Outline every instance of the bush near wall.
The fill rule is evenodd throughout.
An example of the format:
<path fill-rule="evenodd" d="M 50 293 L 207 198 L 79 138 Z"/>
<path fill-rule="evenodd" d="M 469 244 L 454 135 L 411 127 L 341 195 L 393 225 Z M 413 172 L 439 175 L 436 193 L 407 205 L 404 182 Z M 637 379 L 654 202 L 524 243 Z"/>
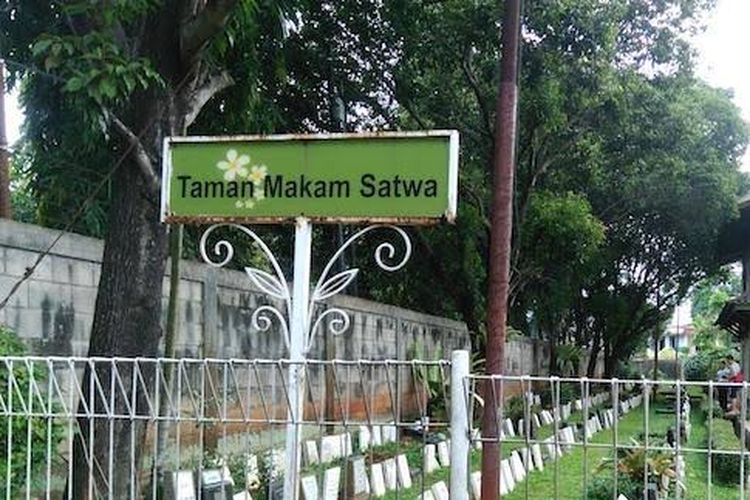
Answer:
<path fill-rule="evenodd" d="M 63 437 L 63 427 L 53 422 L 48 428 L 48 419 L 43 417 L 10 416 L 4 412 L 0 412 L 0 479 L 2 485 L 0 491 L 4 491 L 7 479 L 10 479 L 10 498 L 20 498 L 25 495 L 27 488 L 32 492 L 45 488 L 46 477 L 44 473 L 48 460 L 52 467 L 59 462 L 60 458 L 56 450 Z M 46 387 L 44 372 L 36 371 L 17 361 L 11 365 L 4 360 L 0 364 L 0 392 L 5 400 L 5 407 L 9 408 L 12 402 L 11 397 L 16 400 L 13 408 L 19 408 L 21 403 L 17 399 L 28 395 L 32 380 L 42 387 Z M 14 332 L 0 324 L 0 356 L 22 356 L 26 354 L 26 348 Z M 48 456 L 47 451 L 48 436 L 51 442 L 52 456 Z M 27 459 L 30 455 L 30 466 L 27 471 Z"/>
<path fill-rule="evenodd" d="M 711 447 L 714 452 L 712 456 L 712 465 L 713 477 L 719 482 L 727 484 L 739 484 L 741 476 L 741 459 L 739 455 L 733 455 L 715 452 L 741 452 L 740 442 L 735 433 L 731 422 L 727 420 L 718 420 L 714 419 L 712 427 L 712 438 Z"/>

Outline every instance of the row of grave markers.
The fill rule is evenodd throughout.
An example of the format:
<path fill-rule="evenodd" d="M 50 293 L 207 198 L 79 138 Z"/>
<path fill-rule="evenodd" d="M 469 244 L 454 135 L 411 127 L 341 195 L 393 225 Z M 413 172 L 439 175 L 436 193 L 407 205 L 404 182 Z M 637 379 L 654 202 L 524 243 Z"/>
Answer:
<path fill-rule="evenodd" d="M 387 491 L 413 486 L 406 456 L 402 454 L 371 465 L 368 473 L 364 458 L 356 457 L 349 461 L 350 469 L 348 491 L 360 491 L 375 497 L 383 496 Z M 342 434 L 323 436 L 316 440 L 306 440 L 303 444 L 303 455 L 307 465 L 325 464 L 354 454 L 352 434 L 347 432 Z M 327 500 L 336 499 L 341 488 L 342 467 L 333 467 L 324 471 L 321 485 L 315 476 L 301 477 L 301 490 L 305 500 L 319 499 Z M 393 422 L 358 427 L 357 447 L 359 452 L 399 440 L 398 428 Z M 540 444 L 531 445 L 531 450 L 522 449 L 523 459 L 515 452 L 502 466 L 505 477 L 520 477 L 523 464 L 543 470 L 543 463 Z M 423 449 L 423 469 L 425 474 L 430 474 L 440 467 L 448 467 L 450 463 L 450 449 L 449 440 L 427 445 Z M 234 484 L 229 469 L 225 466 L 218 469 L 207 469 L 202 471 L 200 486 L 202 491 L 224 490 L 231 493 Z M 560 410 L 545 410 L 531 415 L 531 422 L 536 428 L 569 418 L 574 407 L 578 412 L 585 407 L 584 401 L 579 399 L 560 406 Z M 173 474 L 171 487 L 175 498 L 191 500 L 195 497 L 195 482 L 192 471 L 178 471 Z M 544 440 L 548 458 L 552 460 L 562 455 L 559 444 L 567 451 L 575 440 L 573 428 L 567 427 L 560 430 L 558 443 L 551 437 Z M 270 466 L 272 482 L 283 476 L 286 470 L 283 450 L 269 450 L 267 459 Z M 246 468 L 246 488 L 251 491 L 261 484 L 257 455 L 249 455 Z M 589 419 L 584 429 L 588 436 L 614 423 L 614 413 L 611 409 L 603 412 L 604 424 L 596 414 Z M 518 434 L 510 419 L 505 419 L 500 433 L 501 439 L 525 434 L 524 420 L 518 420 Z M 610 399 L 609 393 L 601 393 L 589 398 L 588 407 L 598 405 Z M 634 405 L 640 404 L 641 395 L 619 403 L 625 414 Z M 439 499 L 442 491 L 448 491 L 443 482 L 423 494 Z M 233 496 L 225 496 L 237 500 L 251 500 L 250 495 L 246 490 Z M 529 394 L 532 404 L 538 405 L 542 402 L 538 395 Z M 481 448 L 481 441 L 477 440 L 474 445 Z M 476 472 L 472 477 L 472 484 L 476 478 Z"/>
<path fill-rule="evenodd" d="M 516 485 L 524 480 L 527 474 L 536 470 L 543 471 L 545 459 L 542 453 L 542 447 L 540 443 L 532 443 L 529 447 L 513 451 L 508 458 L 502 460 L 500 466 L 500 489 L 501 495 L 509 493 L 515 489 Z M 546 461 L 553 461 L 571 451 L 576 443 L 576 431 L 571 425 L 558 430 L 557 439 L 553 436 L 547 438 L 541 441 L 546 450 Z M 597 414 L 592 415 L 585 423 L 582 430 L 586 435 L 587 439 L 602 430 L 612 428 L 617 417 L 614 409 L 610 408 L 601 411 L 602 418 Z M 477 471 L 471 473 L 470 479 L 473 498 L 479 500 L 481 492 L 481 472 Z M 619 403 L 624 416 L 642 403 L 642 396 L 638 395 Z M 432 489 L 422 493 L 421 498 L 425 500 L 447 500 L 448 497 L 438 497 Z M 481 449 L 482 443 L 479 435 L 475 433 L 473 437 L 475 449 Z M 501 430 L 501 440 L 505 438 Z"/>

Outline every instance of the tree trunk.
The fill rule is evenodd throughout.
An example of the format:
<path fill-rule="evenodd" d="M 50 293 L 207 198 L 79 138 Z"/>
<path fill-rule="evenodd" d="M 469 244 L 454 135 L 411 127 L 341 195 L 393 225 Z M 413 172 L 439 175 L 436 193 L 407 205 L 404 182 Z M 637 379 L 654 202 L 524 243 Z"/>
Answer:
<path fill-rule="evenodd" d="M 595 377 L 598 358 L 601 348 L 600 334 L 598 330 L 594 336 L 590 353 L 589 354 L 588 363 L 586 372 L 586 376 L 590 378 L 594 378 Z"/>
<path fill-rule="evenodd" d="M 160 222 L 158 200 L 153 199 L 137 167 L 126 162 L 115 176 L 113 186 L 114 195 L 111 208 L 88 356 L 151 357 L 157 355 L 162 332 L 161 324 L 163 276 L 165 271 L 167 248 L 167 227 Z M 137 471 L 145 437 L 146 421 L 112 420 L 98 418 L 93 422 L 82 417 L 79 421 L 82 439 L 75 440 L 73 499 L 95 498 L 108 490 L 105 484 L 109 482 L 114 498 L 128 498 L 139 490 Z M 92 373 L 87 369 L 83 381 L 83 398 L 95 402 L 92 408 L 105 414 L 103 404 L 96 404 L 96 388 L 93 395 L 89 391 Z M 123 388 L 130 391 L 133 386 L 133 369 L 124 369 L 129 364 L 122 364 L 118 366 Z M 137 404 L 141 412 L 147 408 L 147 395 L 136 385 L 136 394 L 128 394 Z M 97 366 L 96 375 L 103 385 L 109 385 L 110 367 L 103 363 Z M 114 412 L 127 414 L 127 408 L 123 397 L 115 399 Z M 152 387 L 153 371 L 143 371 L 146 387 Z M 117 473 L 109 467 L 110 459 L 116 464 Z M 93 450 L 93 463 L 86 459 Z M 89 432 L 93 432 L 94 439 L 90 441 Z M 108 439 L 111 424 L 112 440 Z M 92 488 L 95 496 L 88 496 Z"/>

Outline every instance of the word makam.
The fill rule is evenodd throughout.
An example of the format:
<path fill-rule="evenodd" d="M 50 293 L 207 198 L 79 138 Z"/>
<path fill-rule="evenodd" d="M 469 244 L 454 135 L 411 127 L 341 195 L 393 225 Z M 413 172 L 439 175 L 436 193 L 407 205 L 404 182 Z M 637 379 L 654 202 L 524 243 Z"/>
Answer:
<path fill-rule="evenodd" d="M 268 175 L 262 183 L 265 198 L 349 198 L 352 192 L 350 180 L 314 180 L 302 174 L 291 178 L 281 175 Z M 437 197 L 437 181 L 433 179 L 415 179 L 403 178 L 397 175 L 384 179 L 378 179 L 374 174 L 362 174 L 358 190 L 360 197 L 366 198 Z M 179 190 L 183 198 L 252 198 L 256 190 L 261 188 L 250 181 L 222 181 L 196 180 L 188 175 L 181 175 L 176 177 L 179 182 Z"/>

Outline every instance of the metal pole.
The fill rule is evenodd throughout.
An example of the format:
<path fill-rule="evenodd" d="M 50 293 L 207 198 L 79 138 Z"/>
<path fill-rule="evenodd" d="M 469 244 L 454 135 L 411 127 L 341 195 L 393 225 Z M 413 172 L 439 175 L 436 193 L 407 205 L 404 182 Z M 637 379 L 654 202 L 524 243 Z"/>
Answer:
<path fill-rule="evenodd" d="M 457 350 L 452 352 L 451 376 L 451 397 L 450 401 L 451 409 L 451 437 L 450 462 L 451 466 L 450 479 L 450 499 L 455 500 L 469 500 L 468 483 L 470 448 L 469 435 L 469 399 L 466 385 L 469 374 L 469 352 L 465 350 Z"/>
<path fill-rule="evenodd" d="M 508 303 L 512 225 L 512 214 L 517 118 L 518 84 L 518 54 L 520 39 L 520 16 L 521 0 L 506 0 L 502 26 L 501 53 L 501 80 L 496 106 L 495 134 L 493 162 L 493 191 L 491 209 L 491 234 L 489 260 L 488 312 L 486 358 L 486 370 L 489 375 L 504 374 L 504 351 Z M 494 401 L 491 396 L 496 392 L 489 382 L 485 386 L 485 405 L 482 424 L 482 432 L 485 440 L 482 457 L 482 500 L 496 500 L 498 496 L 499 472 L 501 455 L 496 421 L 498 406 L 502 406 L 503 401 Z"/>
<path fill-rule="evenodd" d="M 284 482 L 284 500 L 297 500 L 299 479 L 301 422 L 303 417 L 305 377 L 304 363 L 306 337 L 308 332 L 308 310 L 309 306 L 312 226 L 307 218 L 298 217 L 295 226 L 294 267 L 291 312 L 289 348 L 290 361 L 288 381 L 289 400 L 291 405 L 289 409 L 286 440 L 286 457 L 287 471 Z"/>

